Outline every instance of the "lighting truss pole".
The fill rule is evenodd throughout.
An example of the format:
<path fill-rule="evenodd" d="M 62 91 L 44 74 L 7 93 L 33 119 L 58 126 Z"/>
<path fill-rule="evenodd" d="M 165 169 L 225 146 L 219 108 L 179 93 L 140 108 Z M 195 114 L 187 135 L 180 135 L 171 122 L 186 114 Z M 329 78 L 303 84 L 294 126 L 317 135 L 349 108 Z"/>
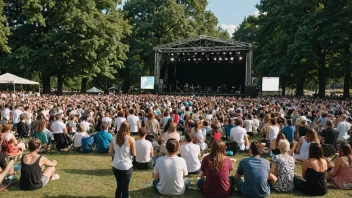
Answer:
<path fill-rule="evenodd" d="M 252 71 L 253 57 L 253 50 L 251 49 L 246 55 L 246 74 L 245 85 L 247 86 L 251 86 L 252 84 L 252 80 L 251 75 Z"/>

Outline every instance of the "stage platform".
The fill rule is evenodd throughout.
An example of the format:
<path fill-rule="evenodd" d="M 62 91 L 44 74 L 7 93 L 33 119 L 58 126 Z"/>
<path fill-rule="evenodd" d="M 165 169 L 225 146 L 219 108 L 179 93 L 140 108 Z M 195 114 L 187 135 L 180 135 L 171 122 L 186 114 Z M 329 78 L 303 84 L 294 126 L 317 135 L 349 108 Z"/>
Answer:
<path fill-rule="evenodd" d="M 173 92 L 160 92 L 157 94 L 164 95 L 175 95 L 188 96 L 192 95 L 201 96 L 216 96 L 233 97 L 245 97 L 245 94 L 234 94 L 224 93 L 208 92 L 199 92 L 189 93 Z"/>

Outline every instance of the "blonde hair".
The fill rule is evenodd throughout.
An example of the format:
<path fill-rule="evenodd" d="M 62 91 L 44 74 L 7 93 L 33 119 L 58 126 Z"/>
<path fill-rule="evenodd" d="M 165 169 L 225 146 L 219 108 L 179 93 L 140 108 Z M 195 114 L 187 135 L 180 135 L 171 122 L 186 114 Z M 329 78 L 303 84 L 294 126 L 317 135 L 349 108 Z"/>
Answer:
<path fill-rule="evenodd" d="M 288 153 L 286 152 L 290 151 L 290 143 L 285 139 L 283 139 L 279 141 L 278 147 L 280 151 L 280 153 Z"/>
<path fill-rule="evenodd" d="M 169 126 L 168 131 L 169 133 L 176 132 L 177 128 L 175 123 L 171 122 Z"/>

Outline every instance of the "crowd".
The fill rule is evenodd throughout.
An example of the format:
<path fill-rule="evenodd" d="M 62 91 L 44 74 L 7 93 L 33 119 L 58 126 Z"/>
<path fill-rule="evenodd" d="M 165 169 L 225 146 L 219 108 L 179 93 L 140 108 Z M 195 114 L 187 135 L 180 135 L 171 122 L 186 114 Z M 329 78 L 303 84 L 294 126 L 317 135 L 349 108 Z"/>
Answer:
<path fill-rule="evenodd" d="M 21 157 L 21 166 L 20 189 L 25 190 L 34 190 L 44 187 L 51 180 L 60 179 L 54 168 L 59 164 L 40 155 L 53 141 L 58 149 L 65 149 L 71 146 L 79 152 L 89 152 L 94 144 L 98 153 L 109 153 L 112 157 L 112 171 L 116 178 L 117 185 L 115 197 L 129 197 L 129 185 L 134 169 L 153 169 L 152 184 L 160 194 L 173 196 L 185 194 L 190 184 L 189 175 L 197 175 L 196 185 L 206 197 L 227 197 L 236 192 L 248 197 L 264 197 L 270 195 L 270 191 L 290 192 L 296 189 L 308 195 L 318 196 L 326 194 L 330 185 L 343 190 L 352 188 L 352 154 L 350 142 L 352 101 L 333 100 L 308 98 L 295 98 L 273 97 L 253 98 L 151 95 L 75 95 L 68 96 L 34 95 L 24 95 L 12 98 L 3 93 L 0 103 L 1 114 L 0 181 L 14 173 L 14 160 Z M 230 175 L 237 160 L 235 155 L 241 152 L 248 152 L 251 156 L 238 162 L 238 167 L 234 175 Z M 302 163 L 302 172 L 299 176 L 295 174 L 295 166 Z M 30 141 L 25 141 L 28 136 Z"/>

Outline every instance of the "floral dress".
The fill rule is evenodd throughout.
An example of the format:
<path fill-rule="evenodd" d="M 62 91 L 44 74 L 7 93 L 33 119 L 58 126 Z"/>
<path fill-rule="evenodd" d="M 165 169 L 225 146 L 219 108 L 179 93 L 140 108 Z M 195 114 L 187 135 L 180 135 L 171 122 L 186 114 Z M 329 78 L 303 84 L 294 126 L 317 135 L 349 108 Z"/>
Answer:
<path fill-rule="evenodd" d="M 272 157 L 273 161 L 277 164 L 277 175 L 278 179 L 275 185 L 273 186 L 276 191 L 282 192 L 286 192 L 293 191 L 294 189 L 294 181 L 293 183 L 294 174 L 295 162 L 293 157 L 292 156 L 279 154 Z"/>

